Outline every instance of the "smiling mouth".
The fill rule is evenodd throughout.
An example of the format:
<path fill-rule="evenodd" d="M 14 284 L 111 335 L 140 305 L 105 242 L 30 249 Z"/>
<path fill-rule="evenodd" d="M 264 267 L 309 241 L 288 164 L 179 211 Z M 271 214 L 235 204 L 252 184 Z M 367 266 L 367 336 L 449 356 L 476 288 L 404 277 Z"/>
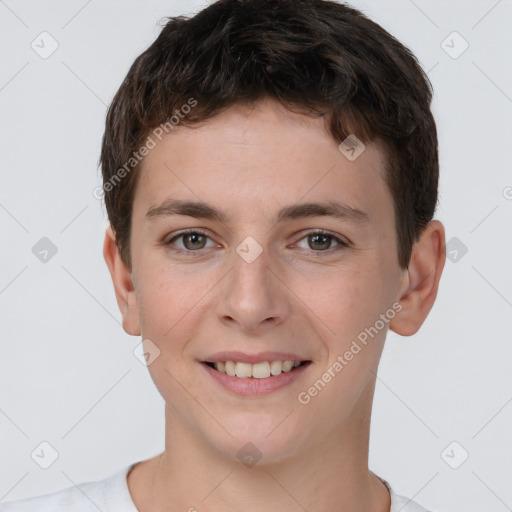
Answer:
<path fill-rule="evenodd" d="M 311 363 L 311 361 L 293 361 L 289 360 L 285 361 L 275 360 L 277 361 L 266 361 L 253 364 L 249 363 L 229 361 L 209 362 L 204 361 L 204 364 L 221 373 L 234 377 L 249 379 L 264 379 L 279 375 L 283 373 L 294 371 L 298 368 Z"/>

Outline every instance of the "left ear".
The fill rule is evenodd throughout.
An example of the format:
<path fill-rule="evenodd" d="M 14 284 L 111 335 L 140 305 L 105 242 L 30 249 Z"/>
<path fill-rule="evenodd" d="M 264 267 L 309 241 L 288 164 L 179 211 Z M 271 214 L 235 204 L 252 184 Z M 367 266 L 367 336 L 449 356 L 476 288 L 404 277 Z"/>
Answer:
<path fill-rule="evenodd" d="M 427 225 L 419 239 L 413 246 L 411 258 L 406 279 L 397 298 L 403 309 L 389 322 L 389 328 L 401 336 L 410 336 L 417 332 L 430 312 L 436 298 L 440 279 L 446 259 L 445 240 L 445 232 L 443 224 L 439 221 L 433 220 Z"/>

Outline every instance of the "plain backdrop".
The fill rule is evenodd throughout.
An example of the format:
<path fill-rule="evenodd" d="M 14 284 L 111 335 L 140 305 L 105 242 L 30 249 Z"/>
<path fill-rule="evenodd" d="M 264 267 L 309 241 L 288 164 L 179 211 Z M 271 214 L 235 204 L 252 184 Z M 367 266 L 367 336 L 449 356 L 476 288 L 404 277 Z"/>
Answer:
<path fill-rule="evenodd" d="M 77 483 L 104 478 L 128 464 L 155 455 L 164 448 L 164 405 L 143 364 L 132 354 L 141 339 L 125 334 L 102 251 L 106 215 L 92 191 L 102 183 L 97 165 L 107 107 L 134 59 L 156 38 L 162 17 L 194 13 L 206 4 L 198 1 L 84 1 L 48 2 L 0 0 L 0 234 L 0 317 L 1 321 L 0 392 L 0 502 L 56 491 Z M 512 336 L 512 281 L 510 268 L 512 244 L 512 168 L 510 154 L 512 135 L 512 1 L 370 0 L 352 2 L 415 52 L 436 90 L 433 107 L 439 130 L 441 170 L 440 203 L 436 217 L 445 224 L 449 252 L 436 303 L 419 333 L 409 338 L 389 333 L 379 371 L 371 427 L 370 468 L 391 483 L 395 490 L 437 511 L 496 512 L 512 510 Z M 30 456 L 48 442 L 58 454 L 57 460 L 45 470 Z M 48 247 L 52 244 L 45 263 L 38 256 L 38 243 Z M 49 52 L 58 43 L 58 48 L 45 59 L 40 53 Z"/>

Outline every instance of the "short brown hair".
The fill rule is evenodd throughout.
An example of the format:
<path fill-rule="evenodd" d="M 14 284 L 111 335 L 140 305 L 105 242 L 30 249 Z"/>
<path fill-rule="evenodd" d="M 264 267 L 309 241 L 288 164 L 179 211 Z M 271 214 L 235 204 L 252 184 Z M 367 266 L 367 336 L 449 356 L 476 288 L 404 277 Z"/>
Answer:
<path fill-rule="evenodd" d="M 432 218 L 437 205 L 439 164 L 436 126 L 430 108 L 432 93 L 431 83 L 412 52 L 380 26 L 352 7 L 329 0 L 218 0 L 192 17 L 170 17 L 158 37 L 134 62 L 108 110 L 101 152 L 104 198 L 109 219 L 123 261 L 131 268 L 130 236 L 133 199 L 142 160 L 138 152 L 151 131 L 162 125 L 173 128 L 169 120 L 183 105 L 195 103 L 179 121 L 181 125 L 191 125 L 205 121 L 236 103 L 250 103 L 266 97 L 274 98 L 291 110 L 313 116 L 324 116 L 329 134 L 339 143 L 353 133 L 364 143 L 380 140 L 386 149 L 387 163 L 385 178 L 393 198 L 398 245 L 397 250 L 399 266 L 406 270 L 410 261 L 412 246 Z"/>

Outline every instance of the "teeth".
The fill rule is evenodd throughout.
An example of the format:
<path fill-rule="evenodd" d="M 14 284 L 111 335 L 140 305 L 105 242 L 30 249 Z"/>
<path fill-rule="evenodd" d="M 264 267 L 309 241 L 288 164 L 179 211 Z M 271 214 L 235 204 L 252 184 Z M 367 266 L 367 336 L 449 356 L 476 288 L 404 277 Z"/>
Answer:
<path fill-rule="evenodd" d="M 252 371 L 252 365 L 248 363 L 246 363 L 236 362 L 235 367 L 235 376 L 243 378 L 247 378 L 251 377 Z"/>
<path fill-rule="evenodd" d="M 270 373 L 273 375 L 279 375 L 282 371 L 282 362 L 280 361 L 272 361 L 270 364 Z"/>
<path fill-rule="evenodd" d="M 261 379 L 262 378 L 266 378 L 270 377 L 270 366 L 269 362 L 263 362 L 251 365 L 248 366 L 252 366 L 252 377 L 255 378 Z"/>
<path fill-rule="evenodd" d="M 225 373 L 230 376 L 235 376 L 235 363 L 232 361 L 227 361 L 224 363 L 225 369 Z M 220 371 L 222 372 L 220 365 L 222 365 L 222 362 L 218 363 L 215 363 L 215 368 Z"/>
<path fill-rule="evenodd" d="M 282 367 L 282 371 L 285 372 L 289 372 L 293 367 L 294 362 L 292 361 L 284 361 Z"/>
<path fill-rule="evenodd" d="M 228 361 L 222 362 L 215 362 L 214 365 L 215 369 L 230 376 L 235 376 L 241 378 L 250 378 L 263 379 L 280 374 L 283 372 L 288 372 L 300 365 L 300 361 L 293 361 L 289 360 L 283 361 L 278 360 L 274 361 L 267 361 L 254 364 L 239 362 Z"/>

